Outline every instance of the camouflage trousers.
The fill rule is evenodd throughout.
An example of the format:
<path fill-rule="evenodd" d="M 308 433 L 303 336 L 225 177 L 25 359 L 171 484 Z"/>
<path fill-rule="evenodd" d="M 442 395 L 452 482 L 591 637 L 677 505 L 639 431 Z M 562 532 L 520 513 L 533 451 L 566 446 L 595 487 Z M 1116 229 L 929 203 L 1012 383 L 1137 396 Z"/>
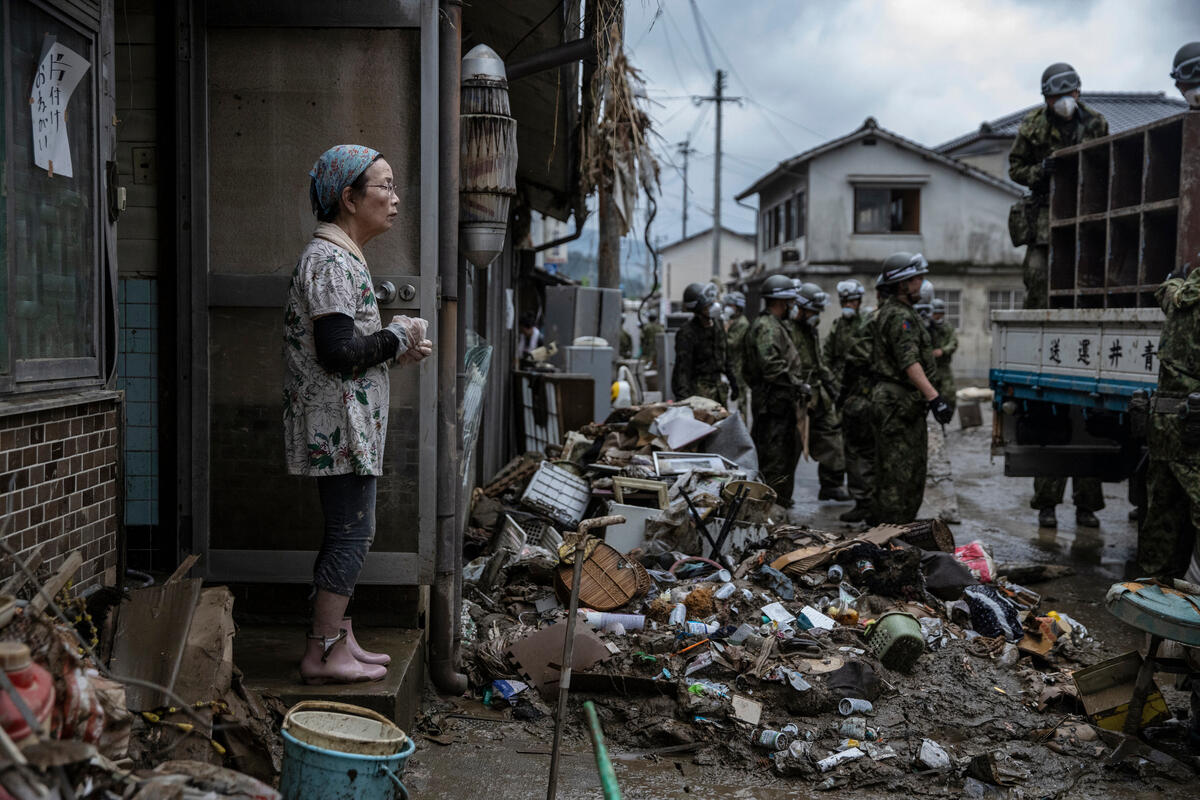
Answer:
<path fill-rule="evenodd" d="M 1072 481 L 1072 499 L 1077 511 L 1098 511 L 1105 507 L 1101 482 L 1098 478 L 1074 477 Z M 1036 510 L 1052 508 L 1062 503 L 1064 498 L 1067 478 L 1050 478 L 1043 477 L 1034 479 L 1034 495 L 1029 506 Z"/>
<path fill-rule="evenodd" d="M 820 487 L 824 489 L 833 489 L 843 485 L 845 478 L 845 466 L 843 450 L 843 434 L 839 417 L 835 410 L 823 410 L 818 413 L 809 411 L 808 451 L 812 459 L 818 462 L 818 475 Z"/>
<path fill-rule="evenodd" d="M 751 433 L 757 452 L 760 471 L 765 482 L 776 492 L 779 503 L 786 507 L 791 504 L 795 479 L 795 470 L 799 454 L 799 437 L 796 426 L 795 405 L 789 397 L 781 396 L 774 402 L 765 402 L 766 398 L 759 398 L 758 394 L 769 395 L 769 390 L 757 390 Z"/>
<path fill-rule="evenodd" d="M 873 387 L 871 399 L 875 434 L 875 479 L 870 520 L 873 524 L 888 523 L 904 524 L 914 521 L 922 504 L 926 479 L 928 449 L 925 416 L 927 408 L 920 396 L 900 385 L 881 381 Z"/>
<path fill-rule="evenodd" d="M 1022 267 L 1023 280 L 1026 292 L 1024 304 L 1024 309 L 1044 309 L 1048 307 L 1048 290 L 1047 286 L 1048 274 L 1048 246 L 1044 244 L 1031 244 L 1027 248 Z"/>
<path fill-rule="evenodd" d="M 1164 576 L 1181 577 L 1190 563 L 1194 539 L 1200 528 L 1200 466 L 1174 461 L 1150 461 L 1146 478 L 1148 506 L 1138 534 L 1137 560 L 1140 576 L 1153 577 Z"/>
<path fill-rule="evenodd" d="M 867 396 L 861 394 L 848 397 L 842 409 L 843 450 L 848 490 L 857 505 L 870 506 L 874 474 L 875 440 L 870 401 Z"/>

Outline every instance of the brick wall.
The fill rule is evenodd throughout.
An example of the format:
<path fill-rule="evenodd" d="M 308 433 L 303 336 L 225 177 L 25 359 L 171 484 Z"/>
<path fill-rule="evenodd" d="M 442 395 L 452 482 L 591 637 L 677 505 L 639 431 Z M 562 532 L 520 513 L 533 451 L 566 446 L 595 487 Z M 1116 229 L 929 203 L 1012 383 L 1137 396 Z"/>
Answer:
<path fill-rule="evenodd" d="M 44 543 L 52 543 L 44 554 L 51 568 L 57 568 L 69 553 L 78 549 L 85 560 L 75 582 L 79 588 L 96 583 L 115 584 L 118 560 L 119 452 L 120 396 L 119 392 L 94 392 L 62 405 L 40 400 L 36 405 L 7 402 L 0 404 L 0 513 L 11 507 L 14 518 L 6 543 L 26 557 Z M 13 570 L 0 560 L 0 576 L 7 577 Z M 15 488 L 9 492 L 10 481 L 15 475 Z"/>

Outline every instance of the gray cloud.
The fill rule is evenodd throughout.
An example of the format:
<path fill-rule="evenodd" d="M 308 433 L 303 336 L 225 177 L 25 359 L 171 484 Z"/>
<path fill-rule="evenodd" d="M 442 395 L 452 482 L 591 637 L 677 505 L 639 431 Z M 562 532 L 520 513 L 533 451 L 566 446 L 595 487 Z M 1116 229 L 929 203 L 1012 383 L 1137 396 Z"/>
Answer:
<path fill-rule="evenodd" d="M 977 127 L 981 123 L 1039 101 L 1039 76 L 1047 64 L 1064 59 L 1079 69 L 1085 90 L 1176 92 L 1168 74 L 1175 49 L 1186 41 L 1200 39 L 1200 4 L 1190 0 L 1051 0 L 852 0 L 836 2 L 698 0 L 701 13 L 717 40 L 710 46 L 716 66 L 730 72 L 727 93 L 746 97 L 742 106 L 725 106 L 722 215 L 726 226 L 752 231 L 754 215 L 731 198 L 782 159 L 856 129 L 868 115 L 901 135 L 932 146 Z M 657 151 L 678 162 L 674 146 L 696 125 L 690 175 L 689 233 L 711 225 L 713 128 L 711 108 L 701 124 L 690 95 L 711 93 L 713 78 L 699 41 L 689 2 L 685 0 L 627 0 L 626 39 L 632 62 L 645 73 L 659 135 Z M 680 235 L 681 179 L 666 162 L 656 233 L 670 240 Z"/>

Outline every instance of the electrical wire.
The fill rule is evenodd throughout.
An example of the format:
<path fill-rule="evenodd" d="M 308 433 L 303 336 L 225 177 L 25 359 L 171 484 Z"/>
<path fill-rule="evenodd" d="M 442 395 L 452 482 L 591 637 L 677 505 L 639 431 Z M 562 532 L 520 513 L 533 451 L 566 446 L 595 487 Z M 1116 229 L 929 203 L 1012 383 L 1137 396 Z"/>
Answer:
<path fill-rule="evenodd" d="M 715 73 L 717 70 L 705 36 L 700 14 L 695 0 L 690 0 L 690 4 L 697 30 L 698 37 L 710 71 Z"/>

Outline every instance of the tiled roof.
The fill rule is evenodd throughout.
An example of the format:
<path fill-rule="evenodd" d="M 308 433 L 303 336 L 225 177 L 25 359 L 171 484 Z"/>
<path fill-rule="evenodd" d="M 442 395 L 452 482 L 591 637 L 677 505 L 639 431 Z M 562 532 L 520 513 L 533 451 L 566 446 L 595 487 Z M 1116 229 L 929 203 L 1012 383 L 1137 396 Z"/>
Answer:
<path fill-rule="evenodd" d="M 1080 97 L 1086 104 L 1103 114 L 1108 121 L 1110 133 L 1117 133 L 1151 123 L 1186 110 L 1187 104 L 1180 98 L 1167 96 L 1164 92 L 1083 92 Z M 939 153 L 948 153 L 980 139 L 993 138 L 1015 137 L 1021 121 L 1028 112 L 1038 106 L 1032 105 L 1021 110 L 981 124 L 979 129 L 955 138 L 934 148 Z"/>
<path fill-rule="evenodd" d="M 762 176 L 750 186 L 735 196 L 738 201 L 761 190 L 763 186 L 780 175 L 790 172 L 810 160 L 855 141 L 870 136 L 877 137 L 942 164 L 967 176 L 1014 194 L 1020 194 L 1024 189 L 1010 181 L 1000 178 L 952 157 L 945 155 L 879 126 L 874 117 L 868 117 L 858 129 L 848 135 L 832 140 L 779 163 L 775 168 Z"/>

